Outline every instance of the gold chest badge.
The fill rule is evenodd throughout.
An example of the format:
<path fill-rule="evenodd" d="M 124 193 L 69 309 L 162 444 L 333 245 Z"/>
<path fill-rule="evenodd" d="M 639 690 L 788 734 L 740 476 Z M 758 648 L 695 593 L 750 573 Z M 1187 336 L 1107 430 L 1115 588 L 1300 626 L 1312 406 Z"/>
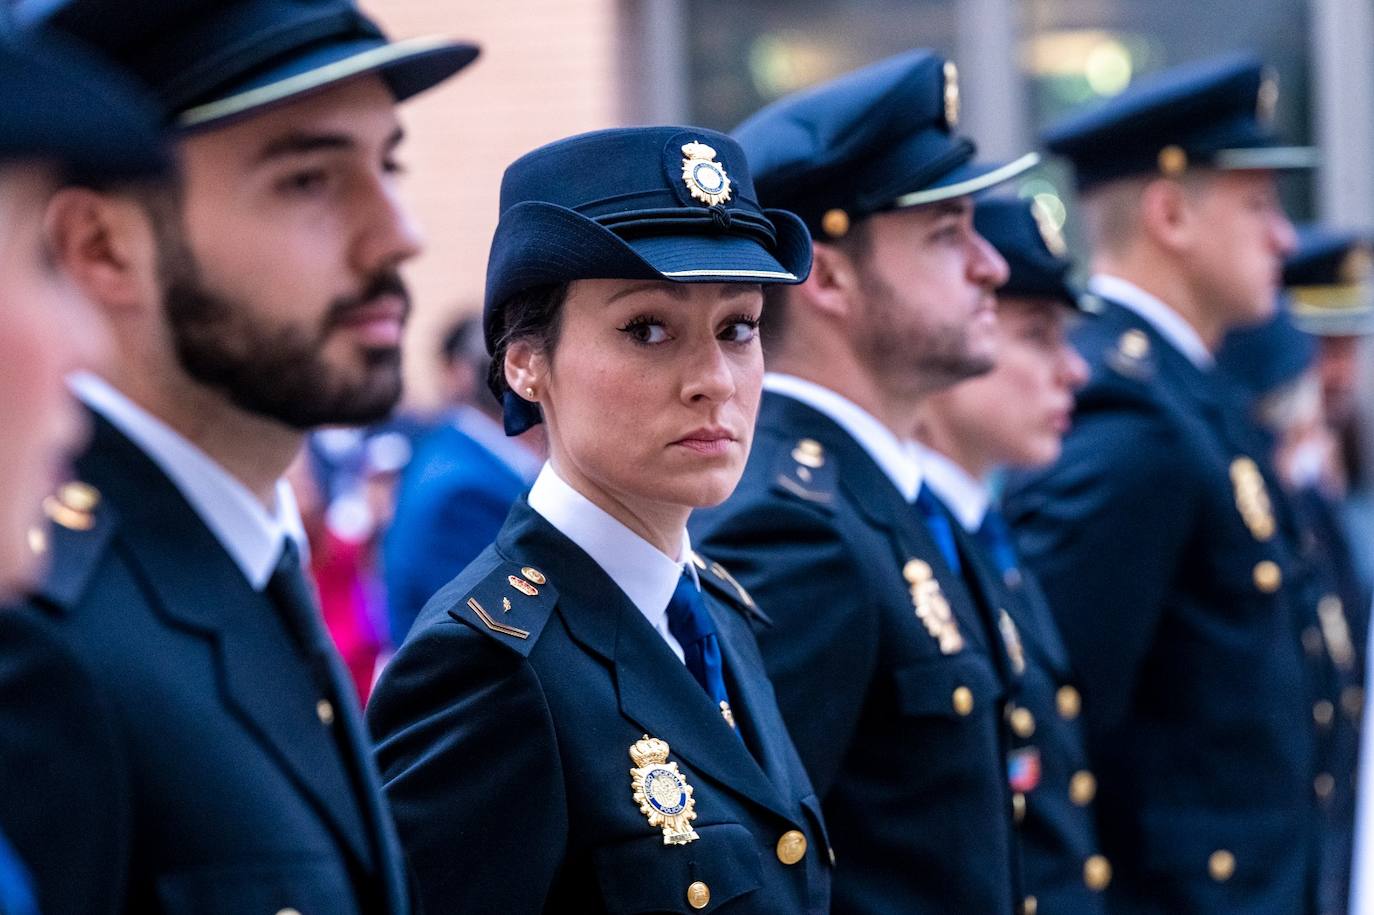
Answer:
<path fill-rule="evenodd" d="M 1233 486 L 1237 508 L 1244 522 L 1254 538 L 1262 542 L 1270 540 L 1274 535 L 1276 527 L 1271 503 L 1263 477 L 1256 463 L 1246 455 L 1234 459 L 1230 466 L 1230 476 Z"/>
<path fill-rule="evenodd" d="M 665 845 L 684 845 L 700 837 L 689 824 L 696 816 L 693 790 L 679 771 L 676 762 L 668 762 L 669 746 L 665 741 L 645 735 L 628 750 L 635 767 L 631 769 L 633 797 L 651 827 L 661 827 Z"/>
<path fill-rule="evenodd" d="M 942 654 L 953 654 L 963 650 L 964 642 L 951 608 L 929 564 L 919 559 L 911 559 L 904 566 L 903 575 L 908 584 L 916 615 L 928 632 L 937 642 Z"/>

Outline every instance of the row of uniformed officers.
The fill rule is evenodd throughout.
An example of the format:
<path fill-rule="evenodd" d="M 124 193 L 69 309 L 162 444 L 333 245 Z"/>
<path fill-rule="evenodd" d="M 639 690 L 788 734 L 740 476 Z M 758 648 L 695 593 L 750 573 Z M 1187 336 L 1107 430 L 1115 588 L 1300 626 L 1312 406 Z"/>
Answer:
<path fill-rule="evenodd" d="M 692 127 L 615 128 L 549 143 L 506 169 L 483 315 L 508 434 L 545 424 L 550 459 L 491 547 L 432 599 L 377 685 L 364 722 L 302 576 L 299 515 L 281 476 L 310 427 L 383 417 L 399 397 L 399 344 L 409 299 L 396 271 L 420 246 L 397 196 L 397 104 L 471 63 L 476 47 L 442 40 L 391 42 L 348 0 L 71 0 L 16 4 L 0 48 L 0 259 L 5 438 L 3 584 L 19 604 L 0 616 L 0 910 L 6 915 L 120 913 L 315 915 L 486 912 L 1339 913 L 1348 877 L 1361 625 L 1326 587 L 1262 437 L 1212 356 L 1230 328 L 1265 318 L 1295 238 L 1275 195 L 1275 170 L 1311 163 L 1269 132 L 1275 89 L 1257 62 L 1237 57 L 1147 80 L 1051 132 L 1047 145 L 1075 165 L 1094 256 L 1090 298 L 1078 295 L 1056 226 L 1025 202 L 974 197 L 1025 172 L 1038 158 L 983 165 L 960 133 L 957 69 L 927 50 L 902 54 L 767 107 L 728 136 Z M 986 479 L 1014 467 L 999 511 Z M 43 499 L 66 454 L 77 477 Z"/>

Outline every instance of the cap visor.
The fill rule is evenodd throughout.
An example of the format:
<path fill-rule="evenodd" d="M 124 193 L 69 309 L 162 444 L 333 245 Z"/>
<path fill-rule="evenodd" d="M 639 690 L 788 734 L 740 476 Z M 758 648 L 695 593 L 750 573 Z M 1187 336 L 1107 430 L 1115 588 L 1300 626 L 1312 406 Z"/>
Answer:
<path fill-rule="evenodd" d="M 722 235 L 718 236 L 691 235 L 642 238 L 629 242 L 634 251 L 666 279 L 681 282 L 703 282 L 796 283 L 803 278 L 788 269 L 755 241 L 737 236 Z"/>
<path fill-rule="evenodd" d="M 398 102 L 442 82 L 473 61 L 479 54 L 479 47 L 440 37 L 423 37 L 383 44 L 370 40 L 334 45 L 294 59 L 288 64 L 260 77 L 252 84 L 226 97 L 188 109 L 177 116 L 176 125 L 183 129 L 196 128 L 256 112 L 263 108 L 288 101 L 362 75 L 378 73 L 385 77 Z"/>
<path fill-rule="evenodd" d="M 1258 147 L 1220 150 L 1213 160 L 1214 167 L 1224 170 L 1284 170 L 1309 169 L 1318 166 L 1321 160 L 1320 151 L 1314 147 Z"/>
<path fill-rule="evenodd" d="M 980 163 L 970 163 L 960 166 L 939 179 L 933 186 L 901 196 L 895 200 L 893 205 L 898 208 L 912 207 L 977 193 L 1017 177 L 1039 164 L 1041 158 L 1039 153 L 1031 152 L 1009 163 L 999 165 Z"/>

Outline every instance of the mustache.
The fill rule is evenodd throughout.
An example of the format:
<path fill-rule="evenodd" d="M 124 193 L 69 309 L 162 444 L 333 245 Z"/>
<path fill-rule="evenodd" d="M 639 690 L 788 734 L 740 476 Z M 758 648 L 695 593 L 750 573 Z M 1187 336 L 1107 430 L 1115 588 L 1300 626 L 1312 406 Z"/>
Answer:
<path fill-rule="evenodd" d="M 411 298 L 408 288 L 398 272 L 392 268 L 373 275 L 360 293 L 335 299 L 329 306 L 323 321 L 324 329 L 327 331 L 348 321 L 355 312 L 371 305 L 378 299 L 384 296 L 395 296 L 404 303 L 404 318 L 408 318 L 411 308 Z"/>

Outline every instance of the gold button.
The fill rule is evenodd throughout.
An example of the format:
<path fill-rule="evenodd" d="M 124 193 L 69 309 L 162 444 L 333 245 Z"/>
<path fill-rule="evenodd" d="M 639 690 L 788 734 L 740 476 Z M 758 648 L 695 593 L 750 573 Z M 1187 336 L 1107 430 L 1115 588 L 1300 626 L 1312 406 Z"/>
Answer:
<path fill-rule="evenodd" d="M 687 890 L 687 899 L 690 906 L 694 909 L 703 909 L 709 904 L 711 896 L 709 887 L 703 882 L 698 881 L 691 883 Z"/>
<path fill-rule="evenodd" d="M 1343 689 L 1340 697 L 1342 709 L 1349 718 L 1358 721 L 1362 716 L 1364 705 L 1364 692 L 1362 688 L 1354 686 L 1348 686 Z"/>
<path fill-rule="evenodd" d="M 1330 726 L 1334 717 L 1334 705 L 1328 700 L 1322 699 L 1313 704 L 1313 718 L 1317 725 L 1324 728 Z"/>
<path fill-rule="evenodd" d="M 1079 693 L 1073 686 L 1065 685 L 1056 692 L 1056 702 L 1058 711 L 1061 717 L 1066 720 L 1075 720 L 1081 712 L 1081 697 Z"/>
<path fill-rule="evenodd" d="M 1221 849 L 1210 854 L 1208 861 L 1208 871 L 1213 880 L 1217 882 L 1225 882 L 1233 876 L 1236 865 L 1236 859 L 1229 850 Z"/>
<path fill-rule="evenodd" d="M 971 690 L 965 686 L 959 686 L 953 691 L 952 698 L 952 703 L 954 711 L 961 716 L 968 716 L 973 711 L 974 703 L 974 699 Z"/>
<path fill-rule="evenodd" d="M 1335 784 L 1335 779 L 1330 773 L 1320 773 L 1314 780 L 1314 791 L 1317 797 L 1324 801 L 1330 798 L 1334 790 Z"/>
<path fill-rule="evenodd" d="M 847 234 L 850 226 L 850 218 L 844 209 L 834 208 L 829 210 L 823 215 L 821 223 L 822 230 L 831 238 L 840 238 Z"/>
<path fill-rule="evenodd" d="M 1093 802 L 1096 792 L 1096 782 L 1095 777 L 1090 771 L 1080 770 L 1071 777 L 1069 791 L 1070 800 L 1076 806 L 1085 807 Z"/>
<path fill-rule="evenodd" d="M 1028 739 L 1035 733 L 1036 723 L 1033 715 L 1027 708 L 1017 707 L 1010 711 L 1009 718 L 1012 729 L 1015 735 L 1023 739 Z"/>
<path fill-rule="evenodd" d="M 332 705 L 327 699 L 320 699 L 316 705 L 316 709 L 317 715 L 321 723 L 327 726 L 333 723 L 334 717 L 334 710 Z"/>
<path fill-rule="evenodd" d="M 1256 586 L 1263 593 L 1270 594 L 1275 593 L 1282 584 L 1282 575 L 1279 566 L 1271 560 L 1263 560 L 1255 565 L 1253 572 L 1253 579 Z"/>
<path fill-rule="evenodd" d="M 780 837 L 776 845 L 776 854 L 779 860 L 785 865 L 793 865 L 801 861 L 807 851 L 807 840 L 804 834 L 796 830 L 789 830 Z"/>
<path fill-rule="evenodd" d="M 1160 150 L 1157 157 L 1157 162 L 1160 173 L 1168 177 L 1176 177 L 1186 171 L 1188 167 L 1188 157 L 1186 151 L 1178 145 L 1168 145 Z"/>
<path fill-rule="evenodd" d="M 1032 895 L 1026 897 L 1023 901 L 1020 910 L 1022 915 L 1037 915 L 1038 909 L 1038 901 L 1036 897 Z"/>
<path fill-rule="evenodd" d="M 1109 860 L 1100 854 L 1095 854 L 1086 859 L 1083 871 L 1085 884 L 1090 889 L 1097 892 L 1104 890 L 1110 884 L 1112 877 L 1112 869 Z"/>
<path fill-rule="evenodd" d="M 1015 792 L 1012 797 L 1013 817 L 1015 825 L 1020 825 L 1024 820 L 1026 812 L 1026 798 L 1024 794 L 1020 792 Z"/>

